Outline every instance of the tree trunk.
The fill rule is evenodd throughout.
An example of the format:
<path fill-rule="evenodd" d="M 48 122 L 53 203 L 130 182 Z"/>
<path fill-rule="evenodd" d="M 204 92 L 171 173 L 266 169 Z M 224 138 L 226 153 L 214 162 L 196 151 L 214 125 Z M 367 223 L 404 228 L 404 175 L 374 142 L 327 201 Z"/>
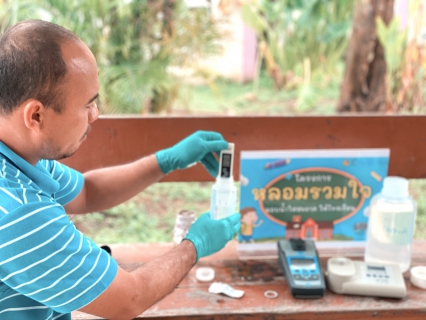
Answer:
<path fill-rule="evenodd" d="M 344 78 L 342 84 L 340 97 L 337 108 L 337 112 L 375 112 L 384 111 L 385 107 L 385 84 L 386 64 L 384 58 L 384 50 L 378 40 L 376 32 L 376 17 L 380 16 L 387 25 L 393 16 L 394 0 L 360 0 L 355 10 L 353 21 L 353 29 L 347 52 Z"/>

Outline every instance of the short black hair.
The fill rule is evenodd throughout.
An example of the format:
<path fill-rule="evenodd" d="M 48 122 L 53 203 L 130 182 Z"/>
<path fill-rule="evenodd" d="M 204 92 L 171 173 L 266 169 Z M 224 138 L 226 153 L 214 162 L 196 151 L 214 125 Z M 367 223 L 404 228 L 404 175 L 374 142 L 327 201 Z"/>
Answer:
<path fill-rule="evenodd" d="M 64 98 L 61 86 L 67 73 L 66 64 L 61 53 L 61 45 L 69 41 L 81 41 L 74 33 L 58 25 L 41 20 L 26 20 L 18 23 L 5 31 L 0 37 L 0 113 L 7 115 L 13 112 L 20 104 L 29 99 L 35 99 L 44 104 L 47 108 L 52 108 L 56 113 L 61 113 Z"/>

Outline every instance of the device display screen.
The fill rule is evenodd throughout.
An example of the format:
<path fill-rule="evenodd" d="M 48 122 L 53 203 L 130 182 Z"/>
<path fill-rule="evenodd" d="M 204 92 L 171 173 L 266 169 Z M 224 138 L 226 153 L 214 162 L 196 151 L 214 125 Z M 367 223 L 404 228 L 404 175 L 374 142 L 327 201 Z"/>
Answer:
<path fill-rule="evenodd" d="M 222 162 L 221 173 L 221 177 L 230 177 L 231 167 L 232 163 L 231 165 L 232 155 L 230 154 L 225 153 L 223 154 L 222 155 Z"/>
<path fill-rule="evenodd" d="M 374 271 L 385 271 L 385 267 L 377 266 L 371 266 L 367 265 L 367 270 Z"/>
<path fill-rule="evenodd" d="M 291 259 L 291 262 L 294 267 L 302 268 L 306 268 L 313 269 L 315 268 L 315 263 L 314 259 Z"/>

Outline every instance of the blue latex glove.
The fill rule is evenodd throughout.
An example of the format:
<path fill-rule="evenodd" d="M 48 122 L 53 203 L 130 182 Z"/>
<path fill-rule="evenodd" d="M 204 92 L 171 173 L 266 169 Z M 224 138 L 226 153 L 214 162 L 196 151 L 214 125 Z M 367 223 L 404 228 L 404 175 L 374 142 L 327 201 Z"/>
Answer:
<path fill-rule="evenodd" d="M 184 169 L 191 165 L 200 161 L 213 177 L 217 176 L 219 168 L 219 164 L 213 152 L 217 153 L 222 150 L 228 148 L 228 143 L 223 139 L 222 135 L 216 132 L 201 131 L 197 131 L 172 147 L 167 149 L 161 150 L 156 153 L 157 161 L 163 173 L 167 174 L 172 171 L 178 169 Z"/>
<path fill-rule="evenodd" d="M 240 220 L 242 216 L 238 213 L 234 214 L 224 219 L 216 220 L 210 218 L 210 213 L 208 212 L 201 215 L 193 224 L 190 228 L 184 240 L 189 240 L 194 244 L 197 255 L 197 261 L 201 258 L 212 254 L 223 248 L 229 240 L 231 240 L 240 229 L 241 225 Z"/>

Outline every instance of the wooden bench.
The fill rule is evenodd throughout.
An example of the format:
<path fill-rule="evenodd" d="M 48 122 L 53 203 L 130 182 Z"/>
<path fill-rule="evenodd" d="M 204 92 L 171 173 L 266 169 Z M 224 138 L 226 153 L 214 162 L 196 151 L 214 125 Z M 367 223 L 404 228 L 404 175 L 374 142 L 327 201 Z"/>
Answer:
<path fill-rule="evenodd" d="M 389 175 L 397 175 L 409 178 L 426 178 L 426 116 L 316 116 L 314 117 L 180 117 L 176 118 L 152 117 L 102 117 L 95 122 L 87 139 L 73 156 L 63 162 L 81 171 L 129 162 L 172 145 L 197 130 L 211 130 L 221 132 L 226 140 L 235 143 L 236 152 L 235 167 L 235 180 L 239 179 L 239 150 L 319 149 L 364 148 L 391 148 Z M 165 177 L 162 181 L 212 181 L 212 179 L 200 165 L 186 170 L 178 170 Z"/>
<path fill-rule="evenodd" d="M 236 151 L 234 178 L 239 179 L 239 150 L 383 148 L 391 149 L 389 175 L 396 175 L 412 179 L 426 178 L 426 116 L 383 116 L 360 115 L 354 116 L 268 117 L 187 117 L 171 118 L 155 117 L 115 118 L 103 117 L 94 123 L 88 138 L 74 156 L 62 162 L 81 171 L 129 162 L 172 145 L 196 130 L 211 130 L 221 132 L 226 140 L 235 143 Z M 231 242 L 225 249 L 209 257 L 201 259 L 179 285 L 173 293 L 147 310 L 140 318 L 205 319 L 319 319 L 426 319 L 426 291 L 412 286 L 409 281 L 409 272 L 405 273 L 408 295 L 403 299 L 390 299 L 337 295 L 328 291 L 322 299 L 312 300 L 294 299 L 291 295 L 276 259 L 260 260 L 238 260 L 235 242 Z M 126 270 L 131 270 L 170 249 L 173 244 L 150 244 L 112 245 L 113 256 Z M 195 278 L 195 268 L 207 265 L 214 267 L 216 271 L 215 281 L 225 282 L 237 289 L 245 290 L 245 296 L 239 300 L 207 293 L 208 284 L 198 282 Z M 202 181 L 214 181 L 201 166 L 197 165 L 187 170 L 178 170 L 166 176 L 162 181 L 177 182 Z M 413 247 L 412 265 L 426 265 L 426 241 L 416 240 Z M 263 294 L 268 288 L 277 291 L 279 296 L 275 299 L 266 299 Z M 100 319 L 80 312 L 73 312 L 73 319 Z M 322 255 L 323 265 L 328 256 Z M 360 255 L 352 258 L 362 259 Z"/>

